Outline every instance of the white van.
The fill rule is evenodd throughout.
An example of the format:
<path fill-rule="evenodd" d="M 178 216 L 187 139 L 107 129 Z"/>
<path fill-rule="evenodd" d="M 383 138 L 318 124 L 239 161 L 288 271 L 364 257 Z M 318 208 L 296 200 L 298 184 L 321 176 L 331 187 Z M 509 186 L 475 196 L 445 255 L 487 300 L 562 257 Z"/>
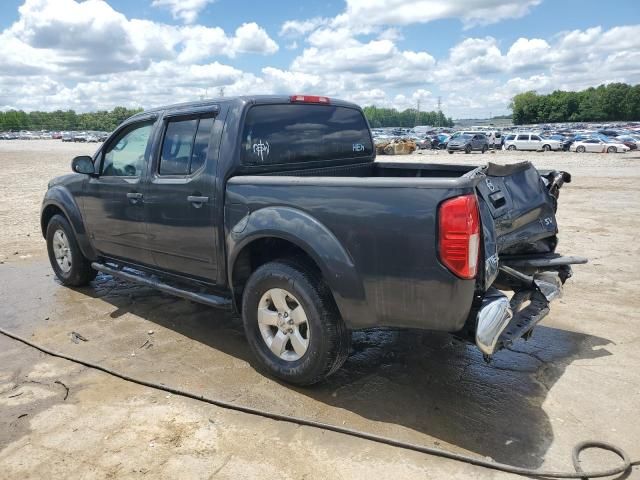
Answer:
<path fill-rule="evenodd" d="M 543 138 L 539 135 L 535 133 L 527 133 L 519 132 L 516 134 L 510 134 L 505 140 L 503 147 L 506 150 L 530 150 L 539 151 L 562 150 L 562 142 L 553 139 Z"/>

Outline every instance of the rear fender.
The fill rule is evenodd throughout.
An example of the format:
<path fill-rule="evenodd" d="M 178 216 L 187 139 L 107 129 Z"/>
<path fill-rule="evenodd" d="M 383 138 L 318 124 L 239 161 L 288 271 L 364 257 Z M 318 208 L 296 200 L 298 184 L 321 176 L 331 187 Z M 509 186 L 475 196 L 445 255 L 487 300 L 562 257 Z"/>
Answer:
<path fill-rule="evenodd" d="M 330 230 L 307 213 L 290 207 L 267 207 L 248 214 L 231 226 L 227 236 L 228 267 L 229 285 L 233 288 L 233 278 L 234 264 L 242 250 L 254 240 L 271 237 L 288 241 L 300 248 L 312 258 L 319 268 L 331 291 L 342 316 L 348 327 L 353 325 L 352 320 L 371 313 L 366 304 L 363 283 L 350 256 Z"/>

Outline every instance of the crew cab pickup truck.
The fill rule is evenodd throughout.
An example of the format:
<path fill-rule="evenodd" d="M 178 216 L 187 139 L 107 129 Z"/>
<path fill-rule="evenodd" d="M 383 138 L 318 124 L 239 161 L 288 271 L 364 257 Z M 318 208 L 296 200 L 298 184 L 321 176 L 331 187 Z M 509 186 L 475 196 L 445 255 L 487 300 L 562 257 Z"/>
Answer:
<path fill-rule="evenodd" d="M 449 332 L 476 344 L 487 357 L 530 332 L 549 310 L 549 302 L 560 294 L 562 285 L 571 273 L 570 264 L 587 260 L 557 255 L 556 207 L 559 188 L 571 178 L 566 172 L 539 172 L 529 163 L 480 166 L 376 162 L 371 132 L 361 109 L 353 104 L 324 97 L 298 95 L 238 97 L 169 106 L 138 113 L 119 126 L 94 155 L 73 158 L 71 174 L 51 180 L 42 204 L 41 225 L 52 267 L 61 284 L 75 287 L 89 284 L 99 272 L 146 285 L 190 300 L 237 311 L 242 317 L 247 338 L 260 367 L 278 378 L 300 385 L 316 383 L 340 368 L 349 352 L 351 330 L 375 327 L 406 328 Z M 510 300 L 503 291 L 515 291 Z"/>

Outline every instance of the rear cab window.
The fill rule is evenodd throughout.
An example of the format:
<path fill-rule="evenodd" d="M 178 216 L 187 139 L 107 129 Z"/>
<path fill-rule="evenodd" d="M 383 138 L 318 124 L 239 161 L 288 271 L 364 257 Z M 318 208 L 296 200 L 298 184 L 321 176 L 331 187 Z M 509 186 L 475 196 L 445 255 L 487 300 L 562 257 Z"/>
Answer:
<path fill-rule="evenodd" d="M 213 116 L 181 118 L 169 120 L 166 125 L 158 169 L 158 174 L 162 176 L 186 176 L 197 172 L 205 163 L 210 138 L 214 120 Z"/>
<path fill-rule="evenodd" d="M 348 163 L 355 161 L 371 159 L 373 155 L 373 146 L 367 123 L 361 110 L 344 106 L 291 103 L 293 104 L 282 104 L 258 105 L 251 107 L 247 113 L 241 139 L 241 163 L 246 166 L 294 165 L 302 166 L 331 161 Z"/>

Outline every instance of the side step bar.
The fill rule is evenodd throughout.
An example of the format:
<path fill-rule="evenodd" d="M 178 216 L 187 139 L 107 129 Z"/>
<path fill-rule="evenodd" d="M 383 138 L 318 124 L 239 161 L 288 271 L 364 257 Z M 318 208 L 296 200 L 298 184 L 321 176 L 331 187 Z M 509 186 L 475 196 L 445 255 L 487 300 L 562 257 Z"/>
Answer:
<path fill-rule="evenodd" d="M 93 269 L 103 273 L 129 281 L 147 286 L 175 296 L 214 307 L 228 310 L 232 310 L 232 303 L 231 298 L 210 294 L 194 292 L 172 286 L 140 273 L 127 272 L 122 269 L 114 268 L 94 261 L 91 265 Z"/>

